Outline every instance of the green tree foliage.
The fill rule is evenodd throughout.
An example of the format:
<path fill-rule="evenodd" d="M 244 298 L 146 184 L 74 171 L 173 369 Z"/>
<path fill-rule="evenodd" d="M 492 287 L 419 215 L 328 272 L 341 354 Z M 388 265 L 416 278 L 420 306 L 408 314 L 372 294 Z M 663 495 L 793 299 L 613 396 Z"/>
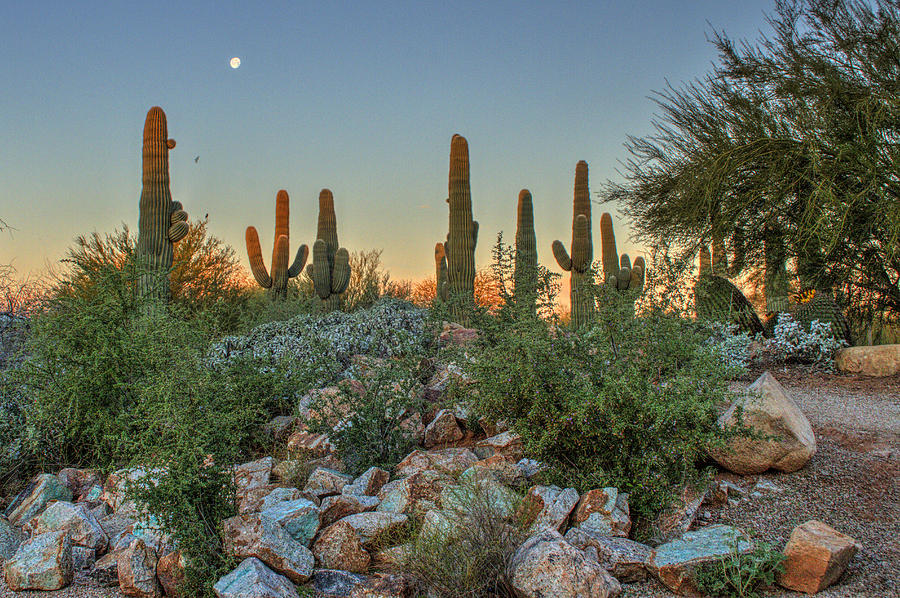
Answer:
<path fill-rule="evenodd" d="M 888 0 L 777 0 L 775 14 L 769 18 L 772 31 L 755 43 L 737 43 L 718 31 L 711 38 L 720 55 L 707 77 L 679 88 L 670 87 L 655 97 L 661 112 L 655 123 L 655 135 L 629 139 L 625 184 L 608 184 L 604 199 L 620 202 L 637 227 L 638 237 L 654 246 L 669 241 L 687 252 L 695 252 L 700 244 L 723 241 L 732 255 L 752 267 L 775 271 L 789 262 L 804 288 L 840 288 L 857 312 L 900 314 L 900 64 L 900 6 Z"/>

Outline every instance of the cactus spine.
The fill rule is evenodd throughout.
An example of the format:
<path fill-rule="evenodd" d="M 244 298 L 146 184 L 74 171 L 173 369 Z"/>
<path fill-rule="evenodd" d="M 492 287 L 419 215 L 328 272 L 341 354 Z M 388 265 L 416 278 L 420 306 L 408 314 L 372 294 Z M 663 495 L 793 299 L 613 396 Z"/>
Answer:
<path fill-rule="evenodd" d="M 245 236 L 247 251 L 252 273 L 255 279 L 261 287 L 271 290 L 273 299 L 284 299 L 287 295 L 287 287 L 289 279 L 297 276 L 303 269 L 308 257 L 308 247 L 304 244 L 299 247 L 292 266 L 288 267 L 289 245 L 289 196 L 285 190 L 279 190 L 276 196 L 275 234 L 271 268 L 271 276 L 266 269 L 262 255 L 258 233 L 254 226 L 249 226 L 246 230 Z"/>
<path fill-rule="evenodd" d="M 436 285 L 435 300 L 442 302 L 446 302 L 449 296 L 448 281 L 448 270 L 445 247 L 443 243 L 437 243 L 435 246 Z"/>
<path fill-rule="evenodd" d="M 342 295 L 348 286 L 350 279 L 349 252 L 344 248 L 338 248 L 337 225 L 332 192 L 328 189 L 322 189 L 319 196 L 319 209 L 316 241 L 313 246 L 313 262 L 307 266 L 307 274 L 312 279 L 315 292 L 322 301 L 322 305 L 325 311 L 340 309 Z"/>
<path fill-rule="evenodd" d="M 571 324 L 573 328 L 578 328 L 590 321 L 594 308 L 594 301 L 591 266 L 593 255 L 591 232 L 591 217 L 588 180 L 588 164 L 580 160 L 576 166 L 573 205 L 573 231 L 570 256 L 561 241 L 553 241 L 552 248 L 557 263 L 563 270 L 571 272 L 570 285 Z"/>
<path fill-rule="evenodd" d="M 537 243 L 534 225 L 532 195 L 528 189 L 522 189 L 519 194 L 517 208 L 517 220 L 514 274 L 514 295 L 517 306 L 524 308 L 531 312 L 535 311 L 538 278 L 537 263 Z"/>
<path fill-rule="evenodd" d="M 611 215 L 604 212 L 601 216 L 601 249 L 605 283 L 618 290 L 641 290 L 644 283 L 646 266 L 643 257 L 636 258 L 633 265 L 628 254 L 618 255 Z"/>
<path fill-rule="evenodd" d="M 138 283 L 138 292 L 143 296 L 154 296 L 165 299 L 170 295 L 167 275 L 173 264 L 174 245 L 188 234 L 187 214 L 180 203 L 171 199 L 168 154 L 169 150 L 175 148 L 175 140 L 168 139 L 166 115 L 160 107 L 152 107 L 147 113 L 143 133 L 142 164 L 142 190 L 139 205 L 139 233 L 136 254 L 138 259 L 148 271 L 142 275 Z"/>
<path fill-rule="evenodd" d="M 457 134 L 451 140 L 449 175 L 449 230 L 445 249 L 448 269 L 448 294 L 451 301 L 451 312 L 458 322 L 467 323 L 474 305 L 474 291 L 475 269 L 474 252 L 477 241 L 478 223 L 473 218 L 469 172 L 469 158 L 467 142 L 465 138 Z"/>

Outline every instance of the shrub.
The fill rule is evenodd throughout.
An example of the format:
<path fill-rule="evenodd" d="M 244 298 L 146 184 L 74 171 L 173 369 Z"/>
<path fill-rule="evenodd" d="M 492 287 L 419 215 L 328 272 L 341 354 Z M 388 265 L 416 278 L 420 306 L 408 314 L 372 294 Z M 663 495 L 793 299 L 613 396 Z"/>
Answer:
<path fill-rule="evenodd" d="M 739 536 L 735 536 L 732 553 L 714 562 L 701 565 L 696 572 L 696 582 L 699 590 L 711 596 L 730 598 L 758 598 L 757 587 L 761 585 L 772 585 L 777 574 L 783 572 L 783 561 L 787 557 L 767 543 L 758 542 L 751 553 L 742 553 L 738 550 Z"/>
<path fill-rule="evenodd" d="M 837 350 L 848 345 L 846 341 L 836 338 L 829 323 L 823 323 L 813 319 L 808 331 L 789 314 L 785 313 L 779 313 L 771 344 L 778 358 L 783 361 L 792 361 L 811 364 L 816 367 L 828 370 L 833 369 L 833 358 Z"/>
<path fill-rule="evenodd" d="M 444 598 L 470 597 L 474 598 L 489 597 L 514 598 L 516 594 L 512 587 L 510 569 L 512 556 L 527 536 L 520 521 L 509 513 L 515 511 L 515 504 L 511 509 L 491 491 L 494 486 L 477 479 L 469 479 L 454 491 L 456 498 L 451 506 L 446 505 L 440 512 L 440 524 L 424 524 L 410 546 L 410 550 L 401 563 L 402 569 L 416 581 L 423 593 Z"/>
<path fill-rule="evenodd" d="M 560 334 L 541 320 L 520 320 L 497 327 L 466 351 L 470 359 L 459 361 L 476 381 L 476 411 L 490 421 L 507 418 L 524 440 L 526 454 L 549 465 L 549 481 L 583 490 L 612 485 L 630 494 L 630 506 L 638 516 L 651 516 L 667 505 L 675 488 L 704 476 L 698 465 L 708 446 L 722 441 L 724 434 L 717 424 L 717 405 L 728 400 L 727 382 L 729 373 L 713 350 L 704 345 L 705 335 L 694 323 L 651 307 L 642 317 L 630 317 L 633 296 L 600 286 L 597 291 L 601 298 L 595 323 L 576 334 Z"/>
<path fill-rule="evenodd" d="M 307 424 L 311 432 L 327 434 L 341 459 L 352 473 L 358 474 L 373 466 L 390 469 L 412 449 L 418 440 L 416 421 L 421 426 L 422 388 L 408 364 L 399 361 L 391 360 L 367 369 L 360 379 L 361 387 L 345 383 L 340 385 L 337 393 L 321 393 L 310 403 Z"/>
<path fill-rule="evenodd" d="M 754 339 L 748 332 L 739 332 L 738 324 L 726 324 L 718 322 L 708 322 L 707 327 L 709 335 L 705 343 L 722 361 L 725 366 L 736 375 L 744 372 L 751 362 L 750 346 Z"/>

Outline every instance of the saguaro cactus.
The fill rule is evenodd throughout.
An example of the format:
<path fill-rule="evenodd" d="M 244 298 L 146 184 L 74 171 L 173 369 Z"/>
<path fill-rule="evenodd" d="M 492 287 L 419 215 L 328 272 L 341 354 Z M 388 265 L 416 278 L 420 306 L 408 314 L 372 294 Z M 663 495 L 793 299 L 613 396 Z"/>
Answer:
<path fill-rule="evenodd" d="M 444 243 L 437 243 L 435 246 L 436 285 L 436 300 L 446 302 L 449 296 L 448 281 L 448 270 L 445 247 Z"/>
<path fill-rule="evenodd" d="M 628 254 L 618 255 L 611 215 L 604 212 L 601 216 L 601 250 L 605 281 L 609 285 L 618 290 L 641 289 L 644 283 L 646 266 L 643 257 L 637 257 L 632 265 Z"/>
<path fill-rule="evenodd" d="M 468 322 L 474 303 L 474 291 L 475 269 L 474 252 L 477 241 L 478 223 L 473 218 L 469 173 L 469 158 L 467 142 L 465 138 L 457 134 L 452 137 L 451 144 L 449 172 L 449 230 L 445 250 L 448 269 L 448 288 L 452 314 L 456 320 L 462 323 Z"/>
<path fill-rule="evenodd" d="M 538 279 L 537 262 L 537 244 L 534 226 L 532 196 L 529 190 L 523 188 L 518 195 L 516 242 L 514 274 L 514 281 L 515 285 L 514 294 L 517 305 L 534 311 L 536 302 L 536 295 Z"/>
<path fill-rule="evenodd" d="M 175 148 L 175 141 L 168 138 L 166 115 L 160 107 L 152 107 L 147 113 L 143 133 L 142 166 L 142 191 L 139 204 L 139 231 L 136 255 L 142 266 L 149 270 L 138 281 L 138 292 L 145 296 L 152 295 L 165 299 L 169 294 L 167 274 L 173 263 L 174 245 L 188 234 L 187 214 L 180 203 L 171 199 L 168 154 L 169 150 Z"/>
<path fill-rule="evenodd" d="M 246 230 L 245 237 L 247 250 L 252 273 L 259 285 L 264 288 L 271 290 L 273 299 L 281 299 L 286 298 L 288 281 L 302 272 L 308 257 L 308 247 L 304 244 L 299 247 L 292 266 L 288 267 L 289 245 L 289 196 L 285 190 L 279 190 L 276 196 L 276 208 L 274 245 L 271 266 L 271 275 L 267 272 L 263 259 L 257 230 L 251 225 Z"/>
<path fill-rule="evenodd" d="M 557 263 L 563 270 L 571 272 L 570 285 L 571 325 L 576 328 L 586 324 L 591 318 L 594 308 L 594 296 L 591 288 L 592 278 L 591 265 L 593 257 L 591 230 L 591 214 L 588 181 L 588 164 L 584 161 L 579 161 L 576 165 L 573 206 L 573 231 L 571 247 L 571 258 L 561 241 L 553 241 L 552 248 Z"/>
<path fill-rule="evenodd" d="M 350 279 L 349 252 L 344 248 L 338 248 L 337 225 L 332 192 L 328 189 L 322 189 L 319 196 L 319 207 L 317 237 L 313 247 L 313 260 L 306 270 L 313 282 L 315 292 L 322 301 L 323 308 L 327 311 L 339 309 L 341 305 L 341 296 L 348 286 Z"/>

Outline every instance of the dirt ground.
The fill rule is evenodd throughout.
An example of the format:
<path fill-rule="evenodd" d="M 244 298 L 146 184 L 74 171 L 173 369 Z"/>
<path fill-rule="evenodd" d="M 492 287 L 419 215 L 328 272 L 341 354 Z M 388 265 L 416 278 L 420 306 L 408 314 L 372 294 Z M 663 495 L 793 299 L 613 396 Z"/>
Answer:
<path fill-rule="evenodd" d="M 900 454 L 900 376 L 882 379 L 812 373 L 799 369 L 772 371 L 810 420 L 817 437 L 818 451 L 809 464 L 798 472 L 789 474 L 769 473 L 759 476 L 729 477 L 748 491 L 744 500 L 716 509 L 702 509 L 699 521 L 702 525 L 721 523 L 734 525 L 779 548 L 783 547 L 793 527 L 811 519 L 817 519 L 856 539 L 862 546 L 839 583 L 816 595 L 825 598 L 867 597 L 876 598 L 900 597 Z M 56 598 L 117 598 L 123 595 L 113 588 L 98 588 L 80 579 L 63 591 L 11 593 L 0 580 L 0 596 Z M 668 597 L 674 595 L 653 579 L 642 583 L 625 585 L 623 597 Z M 774 587 L 763 595 L 781 597 L 801 595 Z M 760 371 L 739 382 L 736 387 L 746 386 Z"/>

